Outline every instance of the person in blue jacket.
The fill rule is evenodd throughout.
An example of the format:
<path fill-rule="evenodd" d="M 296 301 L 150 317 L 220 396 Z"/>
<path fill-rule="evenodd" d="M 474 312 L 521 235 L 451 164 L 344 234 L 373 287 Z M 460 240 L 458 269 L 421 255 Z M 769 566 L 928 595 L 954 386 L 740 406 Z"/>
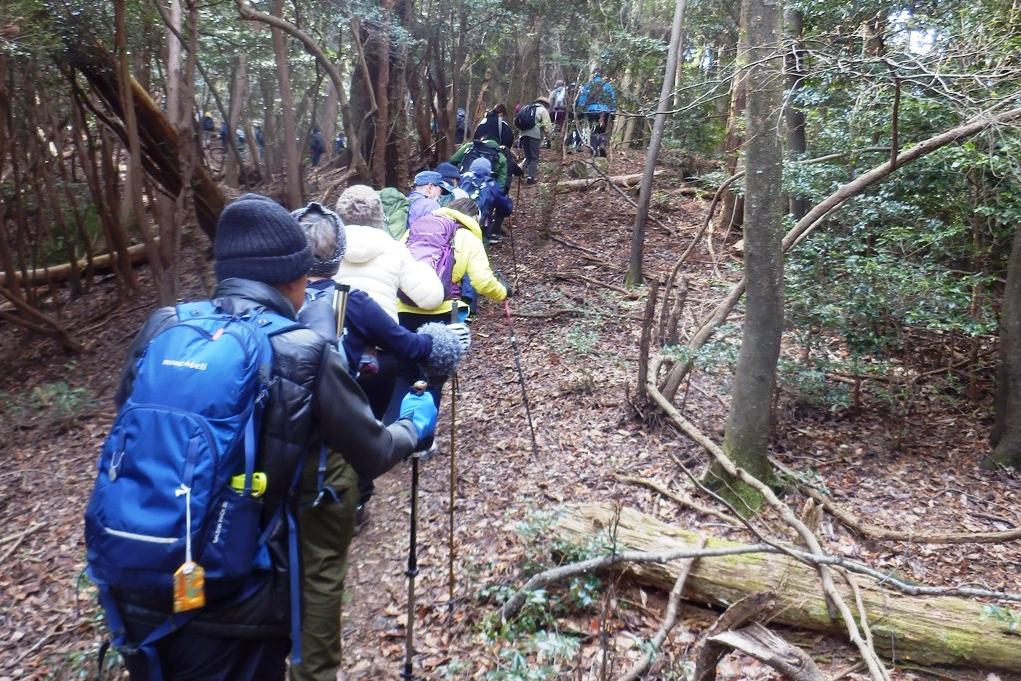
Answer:
<path fill-rule="evenodd" d="M 584 113 L 584 117 L 578 116 L 584 121 L 585 129 L 582 139 L 587 139 L 595 155 L 605 155 L 608 140 L 611 133 L 613 120 L 617 109 L 617 97 L 615 89 L 608 79 L 604 78 L 601 69 L 597 67 L 593 71 L 592 78 L 580 88 L 575 104 L 576 110 Z"/>

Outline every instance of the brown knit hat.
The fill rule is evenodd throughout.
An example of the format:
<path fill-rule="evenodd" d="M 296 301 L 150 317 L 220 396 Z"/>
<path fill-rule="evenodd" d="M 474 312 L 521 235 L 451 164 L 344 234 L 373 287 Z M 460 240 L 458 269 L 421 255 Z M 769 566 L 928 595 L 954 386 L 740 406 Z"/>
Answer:
<path fill-rule="evenodd" d="M 358 225 L 384 229 L 385 225 L 385 220 L 381 201 L 377 192 L 367 185 L 352 185 L 341 194 L 336 203 L 336 210 L 345 225 Z"/>

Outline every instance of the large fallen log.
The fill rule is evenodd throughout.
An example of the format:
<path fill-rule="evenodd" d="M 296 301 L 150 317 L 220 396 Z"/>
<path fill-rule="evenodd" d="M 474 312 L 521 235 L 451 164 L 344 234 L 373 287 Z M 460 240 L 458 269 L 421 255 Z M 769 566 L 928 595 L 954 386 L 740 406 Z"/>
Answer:
<path fill-rule="evenodd" d="M 29 284 L 34 286 L 52 283 L 60 283 L 68 279 L 72 270 L 71 263 L 69 262 L 52 266 L 34 269 L 27 272 Z M 117 254 L 112 251 L 93 257 L 93 267 L 98 271 L 112 269 L 116 261 Z M 131 264 L 146 260 L 147 256 L 145 244 L 136 244 L 127 249 L 128 254 Z M 22 272 L 14 271 L 9 285 L 7 272 L 0 272 L 0 286 L 13 286 L 21 280 Z M 88 263 L 83 257 L 77 261 L 78 270 L 84 270 Z M 155 243 L 159 243 L 158 236 Z"/>
<path fill-rule="evenodd" d="M 602 177 L 580 179 L 559 181 L 556 185 L 557 191 L 566 191 L 592 188 L 605 183 L 606 180 Z M 630 187 L 635 186 L 641 181 L 642 173 L 622 175 L 609 176 L 609 181 L 613 184 L 622 187 Z M 656 171 L 656 175 L 661 174 L 662 171 Z"/>
<path fill-rule="evenodd" d="M 962 666 L 1015 671 L 1021 669 L 1021 636 L 1009 631 L 1009 624 L 985 614 L 982 603 L 961 598 L 907 596 L 887 590 L 874 581 L 858 577 L 876 648 L 895 660 L 911 660 L 922 664 Z M 750 594 L 767 590 L 775 595 L 778 613 L 772 621 L 796 627 L 846 635 L 842 621 L 830 620 L 815 569 L 785 555 L 761 553 L 700 558 L 691 569 L 683 591 L 686 599 L 724 607 Z M 657 552 L 697 547 L 701 535 L 663 523 L 650 516 L 626 508 L 621 511 L 616 535 L 618 549 Z M 611 504 L 579 504 L 566 507 L 551 529 L 557 540 L 588 546 L 594 537 L 607 537 L 615 515 Z M 645 563 L 628 565 L 627 570 L 641 582 L 667 591 L 674 584 L 682 565 Z M 715 537 L 705 545 L 709 549 L 736 547 L 740 544 Z M 848 602 L 854 602 L 854 596 L 843 580 L 835 580 Z"/>

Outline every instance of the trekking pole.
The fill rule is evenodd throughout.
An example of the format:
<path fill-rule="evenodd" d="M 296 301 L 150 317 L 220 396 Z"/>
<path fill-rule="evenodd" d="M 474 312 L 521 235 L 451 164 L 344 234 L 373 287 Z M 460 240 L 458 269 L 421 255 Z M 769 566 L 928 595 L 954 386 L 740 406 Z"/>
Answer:
<path fill-rule="evenodd" d="M 455 530 L 454 509 L 456 494 L 456 480 L 457 476 L 456 459 L 456 422 L 458 377 L 455 369 L 450 378 L 451 392 L 451 420 L 450 443 L 450 461 L 448 539 L 448 611 L 452 612 L 454 605 L 455 575 L 454 567 L 455 561 Z M 451 323 L 459 323 L 458 305 L 456 301 L 452 301 L 451 316 Z"/>
<path fill-rule="evenodd" d="M 505 317 L 510 333 L 510 338 L 514 355 L 514 361 L 523 397 L 523 403 L 530 431 L 533 458 L 538 457 L 538 447 L 534 428 L 523 374 L 521 366 L 520 350 L 518 345 L 515 331 L 510 312 L 509 304 L 506 298 L 503 302 L 503 306 Z"/>
<path fill-rule="evenodd" d="M 514 271 L 514 287 L 518 289 L 519 279 L 519 275 L 518 264 L 516 256 L 516 241 L 515 241 L 513 213 L 512 212 L 509 222 L 508 231 L 510 238 L 512 253 L 512 264 Z M 519 181 L 519 188 L 520 186 L 520 179 Z"/>
<path fill-rule="evenodd" d="M 417 451 L 411 455 L 412 465 L 411 506 L 409 553 L 405 574 L 408 579 L 408 596 L 405 651 L 405 656 L 401 678 L 407 681 L 412 681 L 416 678 L 412 670 L 414 647 L 413 649 L 415 604 L 415 579 L 418 572 L 417 561 L 417 501 L 419 482 L 419 458 L 423 452 Z M 428 386 L 425 381 L 419 380 L 412 386 L 415 393 L 419 395 L 424 394 Z"/>

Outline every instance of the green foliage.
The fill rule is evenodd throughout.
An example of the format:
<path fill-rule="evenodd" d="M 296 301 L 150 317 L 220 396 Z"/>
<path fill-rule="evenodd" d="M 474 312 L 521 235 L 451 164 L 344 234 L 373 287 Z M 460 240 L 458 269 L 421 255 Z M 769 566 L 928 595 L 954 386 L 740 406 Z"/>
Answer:
<path fill-rule="evenodd" d="M 45 412 L 49 421 L 55 425 L 59 430 L 66 430 L 75 426 L 81 417 L 91 410 L 94 400 L 90 391 L 84 387 L 71 387 L 67 382 L 59 381 L 51 383 L 45 383 L 35 387 L 28 397 L 26 406 L 36 412 Z"/>

